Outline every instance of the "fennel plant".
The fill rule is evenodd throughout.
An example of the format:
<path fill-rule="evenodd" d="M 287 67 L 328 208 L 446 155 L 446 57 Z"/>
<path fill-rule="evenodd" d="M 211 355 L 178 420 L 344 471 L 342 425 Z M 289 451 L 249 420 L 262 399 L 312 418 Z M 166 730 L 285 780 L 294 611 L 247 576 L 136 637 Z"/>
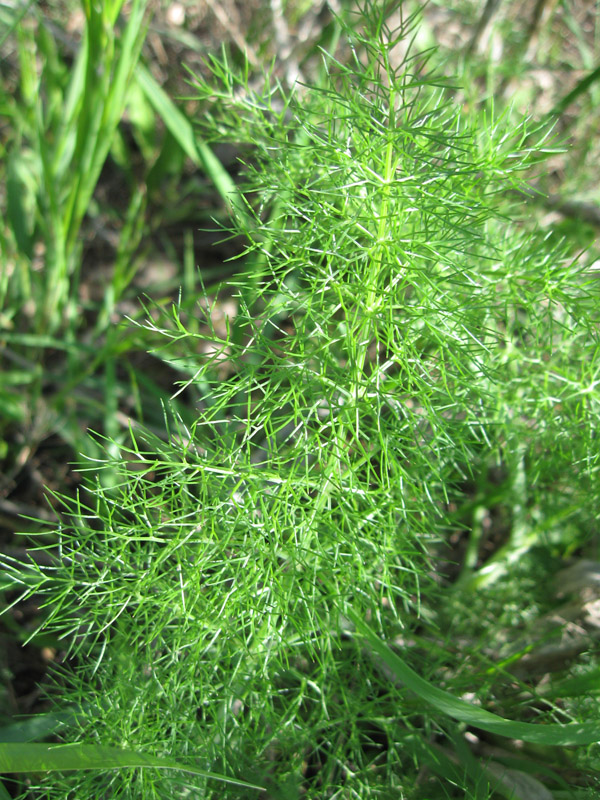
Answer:
<path fill-rule="evenodd" d="M 259 784 L 274 798 L 492 797 L 499 780 L 466 752 L 460 726 L 402 683 L 354 629 L 357 617 L 395 648 L 430 685 L 466 693 L 464 667 L 455 649 L 430 645 L 453 590 L 444 581 L 440 555 L 452 532 L 466 528 L 480 478 L 496 467 L 504 476 L 497 486 L 508 520 L 505 555 L 486 565 L 472 559 L 458 581 L 468 604 L 486 582 L 502 581 L 512 564 L 567 519 L 583 529 L 597 499 L 593 437 L 598 410 L 596 288 L 586 281 L 581 263 L 530 225 L 512 192 L 551 148 L 542 129 L 525 120 L 515 129 L 487 103 L 479 109 L 461 107 L 456 90 L 407 46 L 414 21 L 367 1 L 355 27 L 344 27 L 347 59 L 324 53 L 323 81 L 287 92 L 268 76 L 260 92 L 225 58 L 211 60 L 214 81 L 193 80 L 194 93 L 206 103 L 200 129 L 205 140 L 233 142 L 240 148 L 246 206 L 232 221 L 232 232 L 245 241 L 236 278 L 221 290 L 235 299 L 235 312 L 216 327 L 213 297 L 166 309 L 150 308 L 144 328 L 153 352 L 183 375 L 175 391 L 196 407 L 196 421 L 189 425 L 166 407 L 163 432 L 132 425 L 128 444 L 109 443 L 104 462 L 84 464 L 85 488 L 76 500 L 63 499 L 67 518 L 59 531 L 56 568 L 12 572 L 46 607 L 45 629 L 67 638 L 71 665 L 56 674 L 56 703 L 80 710 L 63 740 L 132 748 Z M 258 797 L 261 793 L 199 776 L 149 770 L 70 773 L 35 779 L 39 797 Z M 467 674 L 469 693 L 484 706 L 494 696 L 491 682 L 475 669 Z M 536 722 L 565 720 L 550 706 Z"/>

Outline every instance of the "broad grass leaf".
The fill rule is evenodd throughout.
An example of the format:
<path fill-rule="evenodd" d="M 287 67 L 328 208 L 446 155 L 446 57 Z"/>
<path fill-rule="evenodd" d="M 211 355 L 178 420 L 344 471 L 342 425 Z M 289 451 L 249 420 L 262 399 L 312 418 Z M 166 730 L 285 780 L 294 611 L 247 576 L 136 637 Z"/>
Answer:
<path fill-rule="evenodd" d="M 7 219 L 13 232 L 20 253 L 30 259 L 33 251 L 33 235 L 35 219 L 36 201 L 36 188 L 38 180 L 35 174 L 35 158 L 30 151 L 24 150 L 9 156 L 6 181 L 6 201 Z"/>
<path fill-rule="evenodd" d="M 495 786 L 495 791 L 501 794 L 510 800 L 553 800 L 553 795 L 542 783 L 532 776 L 522 771 L 507 768 L 496 762 L 489 762 L 486 766 L 486 770 L 497 778 L 498 782 Z"/>
<path fill-rule="evenodd" d="M 262 787 L 175 761 L 171 759 L 165 759 L 139 752 L 111 747 L 80 744 L 67 745 L 7 743 L 0 743 L 0 773 L 18 773 L 98 769 L 143 768 L 175 769 L 213 779 L 263 791 Z"/>
<path fill-rule="evenodd" d="M 351 609 L 347 609 L 345 613 L 368 643 L 373 652 L 380 657 L 388 669 L 408 688 L 438 710 L 454 719 L 492 733 L 537 744 L 558 746 L 585 745 L 600 741 L 600 722 L 559 724 L 534 724 L 508 720 L 464 701 L 433 685 L 415 672 L 377 636 L 361 618 Z"/>

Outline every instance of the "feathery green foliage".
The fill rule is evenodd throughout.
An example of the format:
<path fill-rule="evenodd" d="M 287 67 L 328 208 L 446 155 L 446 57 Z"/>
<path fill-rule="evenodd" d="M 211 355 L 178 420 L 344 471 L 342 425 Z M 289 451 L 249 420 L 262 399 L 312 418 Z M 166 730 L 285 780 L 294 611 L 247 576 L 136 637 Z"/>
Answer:
<path fill-rule="evenodd" d="M 151 308 L 143 328 L 160 358 L 188 376 L 177 389 L 193 388 L 200 398 L 197 419 L 190 423 L 166 407 L 163 434 L 132 425 L 128 444 L 107 443 L 105 459 L 83 467 L 89 478 L 76 501 L 63 498 L 70 520 L 59 529 L 60 556 L 53 568 L 5 565 L 26 596 L 43 596 L 44 630 L 67 637 L 74 669 L 56 675 L 62 703 L 82 708 L 64 740 L 137 750 L 266 786 L 271 798 L 490 797 L 502 781 L 466 752 L 459 724 L 449 720 L 447 693 L 472 695 L 471 706 L 502 702 L 503 669 L 460 664 L 455 650 L 433 645 L 442 607 L 454 597 L 436 575 L 437 558 L 448 535 L 477 509 L 478 495 L 469 489 L 496 468 L 505 475 L 495 489 L 511 528 L 505 549 L 480 570 L 473 559 L 455 591 L 468 603 L 528 553 L 552 539 L 561 553 L 574 545 L 559 536 L 565 521 L 584 531 L 597 506 L 595 428 L 598 411 L 597 290 L 566 250 L 523 223 L 509 191 L 520 187 L 523 174 L 553 149 L 544 134 L 525 120 L 513 130 L 500 113 L 462 109 L 446 81 L 427 69 L 427 57 L 406 49 L 415 19 L 401 20 L 395 29 L 380 4 L 366 2 L 356 26 L 345 28 L 351 59 L 324 54 L 326 82 L 287 92 L 268 78 L 259 92 L 225 60 L 211 61 L 219 85 L 195 82 L 195 91 L 209 103 L 200 132 L 207 141 L 233 141 L 247 152 L 243 187 L 247 209 L 235 219 L 246 245 L 235 286 L 237 309 L 224 330 L 215 329 L 209 296 L 195 308 Z M 40 797 L 158 798 L 260 796 L 204 777 L 141 770 L 40 777 L 35 785 Z M 550 703 L 532 708 L 541 742 L 559 744 L 590 739 L 556 732 L 566 713 Z M 397 662 L 369 642 L 375 635 L 399 648 L 413 672 L 389 674 Z M 368 621 L 371 638 L 356 637 L 349 619 Z M 418 776 L 423 767 L 438 778 L 423 785 Z M 422 678 L 412 687 L 405 677 L 416 671 Z M 477 725 L 477 714 L 455 717 Z M 514 708 L 496 715 L 514 719 Z"/>

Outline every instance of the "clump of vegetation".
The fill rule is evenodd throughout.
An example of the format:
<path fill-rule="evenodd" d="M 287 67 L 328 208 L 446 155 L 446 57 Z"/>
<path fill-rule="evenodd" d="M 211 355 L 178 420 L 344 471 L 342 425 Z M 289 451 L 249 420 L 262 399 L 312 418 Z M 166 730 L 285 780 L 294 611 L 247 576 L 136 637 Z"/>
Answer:
<path fill-rule="evenodd" d="M 64 522 L 41 547 L 51 559 L 28 568 L 5 558 L 10 587 L 22 586 L 19 598 L 39 598 L 45 615 L 37 633 L 66 640 L 70 666 L 56 670 L 52 701 L 71 715 L 60 736 L 75 746 L 75 761 L 60 763 L 68 749 L 31 751 L 32 769 L 81 769 L 36 778 L 30 789 L 45 797 L 259 797 L 263 788 L 272 798 L 533 797 L 567 785 L 554 759 L 558 746 L 587 745 L 600 738 L 595 705 L 545 692 L 530 674 L 513 670 L 532 649 L 531 622 L 539 611 L 538 582 L 591 535 L 597 498 L 597 290 L 579 258 L 523 218 L 515 192 L 554 148 L 547 127 L 495 112 L 493 103 L 461 108 L 450 84 L 407 45 L 417 20 L 367 1 L 352 24 L 337 20 L 347 44 L 347 59 L 323 52 L 322 80 L 287 91 L 268 75 L 261 90 L 226 57 L 210 59 L 213 79 L 194 78 L 190 85 L 206 111 L 198 125 L 205 143 L 233 142 L 243 155 L 241 181 L 232 199 L 231 233 L 244 242 L 235 277 L 220 289 L 229 294 L 228 316 L 216 325 L 216 295 L 146 306 L 146 317 L 127 323 L 163 363 L 184 375 L 172 391 L 195 415 L 166 402 L 162 429 L 132 422 L 127 437 L 94 437 L 94 459 L 81 464 L 82 487 L 75 497 L 58 493 Z M 515 738 L 536 746 L 513 753 L 498 746 Z M 130 751 L 159 759 L 142 765 Z M 566 766 L 576 758 L 563 748 Z"/>

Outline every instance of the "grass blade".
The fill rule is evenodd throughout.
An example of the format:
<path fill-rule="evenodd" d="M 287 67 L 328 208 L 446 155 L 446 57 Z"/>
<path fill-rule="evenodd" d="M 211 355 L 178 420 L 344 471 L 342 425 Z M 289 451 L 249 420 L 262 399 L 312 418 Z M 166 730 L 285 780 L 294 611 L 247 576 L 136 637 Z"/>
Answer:
<path fill-rule="evenodd" d="M 149 72 L 142 64 L 138 63 L 135 76 L 139 85 L 146 97 L 186 155 L 210 177 L 220 195 L 226 203 L 228 207 L 234 209 L 243 219 L 247 213 L 246 207 L 233 180 L 208 145 L 201 141 L 197 141 L 191 123 L 172 101 Z"/>
<path fill-rule="evenodd" d="M 0 727 L 0 743 L 20 743 L 33 742 L 54 735 L 58 730 L 76 719 L 76 714 L 71 712 L 40 714 Z"/>
<path fill-rule="evenodd" d="M 590 86 L 595 82 L 600 79 L 600 65 L 599 65 L 578 82 L 576 86 L 556 104 L 548 115 L 549 117 L 562 114 L 580 95 L 587 91 Z"/>
<path fill-rule="evenodd" d="M 180 763 L 174 760 L 161 758 L 143 753 L 111 747 L 81 744 L 67 745 L 7 743 L 0 743 L 0 773 L 19 773 L 72 770 L 139 768 L 175 769 L 233 784 L 263 791 L 263 787 Z"/>
<path fill-rule="evenodd" d="M 454 719 L 492 733 L 541 745 L 563 746 L 591 744 L 600 740 L 600 722 L 574 724 L 534 724 L 508 720 L 453 696 L 449 693 L 433 685 L 415 672 L 377 636 L 352 608 L 344 612 L 355 625 L 357 630 L 367 641 L 371 649 L 399 679 L 413 692 L 440 711 Z"/>

